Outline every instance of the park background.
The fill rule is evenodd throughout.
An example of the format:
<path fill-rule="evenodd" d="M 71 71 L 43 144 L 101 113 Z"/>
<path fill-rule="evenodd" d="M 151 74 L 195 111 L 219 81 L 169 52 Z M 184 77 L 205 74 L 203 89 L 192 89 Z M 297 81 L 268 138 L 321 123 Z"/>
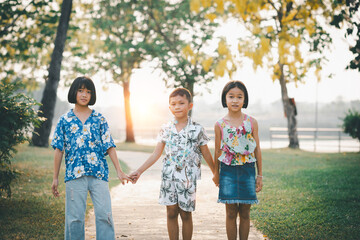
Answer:
<path fill-rule="evenodd" d="M 306 78 L 304 83 L 288 83 L 289 96 L 295 99 L 298 113 L 297 118 L 299 128 L 342 128 L 343 120 L 349 109 L 360 111 L 360 71 L 345 68 L 351 60 L 353 55 L 348 51 L 349 43 L 344 36 L 344 29 L 331 29 L 331 35 L 333 42 L 326 54 L 328 61 L 324 63 L 320 82 L 311 74 Z M 162 78 L 161 71 L 149 62 L 145 62 L 142 67 L 133 71 L 130 84 L 130 98 L 136 141 L 141 144 L 156 145 L 155 139 L 160 126 L 172 117 L 168 108 L 168 96 L 174 88 L 167 88 Z M 260 128 L 260 139 L 264 148 L 270 148 L 270 127 L 288 127 L 281 100 L 280 85 L 277 81 L 272 81 L 269 68 L 262 68 L 254 71 L 251 61 L 247 59 L 242 59 L 242 65 L 231 78 L 242 81 L 247 85 L 250 100 L 248 108 L 243 110 L 258 120 Z M 97 93 L 97 103 L 92 107 L 104 114 L 108 121 L 114 138 L 119 141 L 125 141 L 125 122 L 124 99 L 121 85 L 111 81 L 111 74 L 101 72 L 91 76 L 96 85 Z M 214 123 L 228 112 L 221 105 L 221 92 L 226 83 L 230 79 L 228 75 L 214 80 L 205 86 L 195 86 L 193 119 L 203 125 L 212 136 Z M 61 115 L 74 106 L 67 102 L 68 86 L 63 78 L 58 89 L 58 97 L 53 124 L 53 129 Z M 242 29 L 237 22 L 232 21 L 218 28 L 216 36 L 224 35 L 232 29 L 238 29 L 233 31 L 228 40 L 232 45 L 236 45 L 237 39 L 241 34 Z M 339 148 L 338 132 L 331 138 L 321 141 L 317 140 L 317 146 L 316 151 L 327 152 L 337 152 Z M 341 151 L 360 151 L 360 145 L 358 141 L 352 139 L 346 134 L 341 134 Z M 314 139 L 302 139 L 300 143 L 300 148 L 310 151 L 314 150 Z M 272 147 L 287 147 L 287 139 L 274 140 Z M 41 99 L 43 87 L 30 94 L 40 101 Z M 312 131 L 306 135 L 312 135 Z"/>
<path fill-rule="evenodd" d="M 357 239 L 360 234 L 360 186 L 358 141 L 353 140 L 355 147 L 341 150 L 353 152 L 327 153 L 315 153 L 296 149 L 286 148 L 287 141 L 276 149 L 265 149 L 268 145 L 270 127 L 287 127 L 281 95 L 279 82 L 274 71 L 265 66 L 249 60 L 249 51 L 238 55 L 237 37 L 245 31 L 238 23 L 231 22 L 225 25 L 219 17 L 220 28 L 214 33 L 215 42 L 207 48 L 215 59 L 208 74 L 215 69 L 213 76 L 208 83 L 194 86 L 194 107 L 193 118 L 209 129 L 210 136 L 215 121 L 227 113 L 220 105 L 220 95 L 223 87 L 230 78 L 223 72 L 224 66 L 218 68 L 222 60 L 232 60 L 230 56 L 233 52 L 239 65 L 231 78 L 241 80 L 247 85 L 250 96 L 250 106 L 244 111 L 259 120 L 261 142 L 264 147 L 263 155 L 264 179 L 265 187 L 259 197 L 261 204 L 253 208 L 251 217 L 259 230 L 269 239 Z M 298 127 L 341 127 L 344 116 L 351 109 L 359 111 L 359 70 L 345 69 L 354 58 L 348 48 L 360 39 L 357 30 L 353 36 L 343 37 L 349 26 L 339 25 L 340 30 L 326 24 L 326 29 L 330 34 L 328 39 L 318 27 L 324 22 L 318 22 L 307 13 L 321 9 L 323 1 L 275 1 L 275 6 L 280 6 L 288 16 L 280 22 L 295 29 L 295 34 L 304 32 L 305 47 L 296 48 L 298 55 L 311 55 L 306 47 L 307 43 L 321 39 L 330 48 L 321 48 L 320 52 L 328 59 L 312 66 L 303 81 L 291 82 L 301 68 L 295 64 L 287 76 L 288 97 L 296 99 Z M 0 239 L 63 239 L 64 219 L 64 195 L 54 200 L 49 186 L 52 180 L 53 168 L 53 150 L 49 147 L 36 147 L 22 144 L 16 146 L 17 154 L 11 152 L 11 169 L 18 173 L 17 178 L 11 183 L 12 197 L 2 195 L 0 199 Z M 72 1 L 49 0 L 37 1 L 0 1 L 1 5 L 9 8 L 0 8 L 5 17 L 1 19 L 3 26 L 7 26 L 1 34 L 11 30 L 8 35 L 1 39 L 3 44 L 0 53 L 2 58 L 1 87 L 7 87 L 17 80 L 24 82 L 29 90 L 26 95 L 33 96 L 40 102 L 45 84 L 57 79 L 49 73 L 57 72 L 49 68 L 51 51 L 58 46 L 54 42 L 57 22 L 65 19 L 60 17 L 60 3 L 67 6 L 69 15 Z M 151 146 L 123 142 L 125 124 L 123 94 L 118 68 L 114 70 L 116 77 L 102 70 L 103 64 L 96 73 L 80 71 L 78 67 L 88 65 L 90 60 L 98 55 L 98 48 L 93 46 L 81 48 L 84 52 L 78 52 L 77 40 L 98 40 L 95 35 L 87 35 L 89 18 L 84 12 L 90 10 L 103 17 L 123 17 L 119 14 L 100 15 L 115 9 L 113 5 L 102 11 L 85 0 L 75 4 L 71 16 L 83 31 L 72 24 L 69 31 L 72 48 L 65 48 L 61 72 L 58 67 L 59 86 L 50 96 L 58 95 L 55 115 L 52 121 L 54 127 L 60 116 L 72 107 L 66 101 L 69 83 L 77 76 L 85 74 L 94 79 L 98 92 L 98 100 L 94 108 L 106 116 L 117 144 L 117 150 L 152 152 Z M 132 112 L 137 143 L 155 144 L 153 140 L 161 124 L 167 122 L 171 116 L 168 110 L 168 96 L 173 88 L 173 79 L 165 78 L 170 86 L 165 87 L 163 74 L 159 69 L 158 61 L 146 61 L 132 69 L 130 87 Z M 295 41 L 291 36 L 294 32 L 289 32 L 288 50 L 280 43 L 273 27 L 262 28 L 258 23 L 248 19 L 255 26 L 250 28 L 250 35 L 262 33 L 260 53 L 272 53 L 281 59 L 285 53 L 292 59 Z M 192 0 L 175 2 L 185 4 L 183 10 L 171 12 L 181 19 L 183 14 L 208 23 L 199 27 L 210 27 L 215 13 L 221 15 L 221 1 Z M 196 42 L 188 43 L 186 36 L 175 51 L 191 66 L 195 55 L 191 48 Z M 292 9 L 295 4 L 308 21 L 293 24 L 297 10 Z M 256 16 L 260 1 L 248 1 L 249 9 Z M 110 168 L 110 185 L 113 189 L 118 183 L 114 169 Z M 210 4 L 211 14 L 203 17 L 200 4 Z M 131 171 L 125 162 L 127 157 L 125 153 L 119 158 L 125 172 Z M 273 37 L 274 44 L 270 46 L 282 48 L 269 52 L 267 39 Z M 112 1 L 124 5 L 115 11 L 119 12 L 134 1 Z M 35 4 L 28 14 L 20 7 L 24 4 Z M 140 1 L 136 3 L 174 3 L 174 1 Z M 124 44 L 120 44 L 111 50 L 130 50 Z M 344 2 L 335 1 L 331 2 L 343 9 L 348 7 Z M 325 151 L 337 152 L 334 145 L 325 147 Z M 118 231 L 119 237 L 131 228 L 124 227 Z M 300 149 L 307 142 L 300 138 Z M 81 61 L 73 63 L 73 54 Z M 169 19 L 171 27 L 183 25 L 172 25 L 174 17 Z M 324 38 L 307 38 L 319 34 Z M 204 68 L 209 64 L 198 64 L 197 67 Z M 1 131 L 12 130 L 1 125 Z M 201 32 L 191 31 L 186 33 L 196 35 Z M 3 134 L 1 140 L 13 136 Z M 259 49 L 252 49 L 255 57 Z M 59 178 L 63 178 L 64 165 Z M 64 183 L 59 190 L 64 193 Z M 123 24 L 121 20 L 111 24 Z M 143 134 L 150 129 L 151 135 Z M 324 16 L 333 13 L 324 11 Z M 358 23 L 357 14 L 353 23 Z M 110 1 L 99 1 L 104 5 Z M 254 42 L 259 46 L 259 38 Z M 154 228 L 152 224 L 144 228 Z M 333 43 L 326 42 L 330 37 Z M 110 63 L 110 67 L 119 67 Z M 12 118 L 16 122 L 21 118 Z M 237 3 L 246 1 L 230 1 Z M 172 8 L 177 10 L 175 3 Z M 14 103 L 20 106 L 27 105 Z"/>

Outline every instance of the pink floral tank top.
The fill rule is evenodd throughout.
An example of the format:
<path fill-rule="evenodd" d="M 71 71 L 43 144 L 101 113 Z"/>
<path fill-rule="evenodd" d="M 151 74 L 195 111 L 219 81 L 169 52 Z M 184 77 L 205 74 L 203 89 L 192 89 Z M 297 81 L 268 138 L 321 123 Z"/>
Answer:
<path fill-rule="evenodd" d="M 248 163 L 255 162 L 256 160 L 254 152 L 256 147 L 256 142 L 252 134 L 253 129 L 252 118 L 245 114 L 243 124 L 238 128 L 234 127 L 229 124 L 228 121 L 223 118 L 217 121 L 216 124 L 220 127 L 222 135 L 221 140 L 221 146 L 222 154 L 218 160 L 228 165 L 242 165 Z"/>

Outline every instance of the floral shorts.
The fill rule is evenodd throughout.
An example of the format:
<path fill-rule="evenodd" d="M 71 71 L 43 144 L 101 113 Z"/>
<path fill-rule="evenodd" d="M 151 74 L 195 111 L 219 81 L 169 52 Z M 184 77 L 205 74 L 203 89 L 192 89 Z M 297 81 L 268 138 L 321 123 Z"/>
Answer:
<path fill-rule="evenodd" d="M 187 212 L 191 212 L 195 210 L 196 194 L 196 181 L 183 181 L 174 179 L 168 180 L 163 179 L 161 183 L 160 193 L 159 200 L 159 204 L 168 206 L 177 204 L 182 210 Z"/>

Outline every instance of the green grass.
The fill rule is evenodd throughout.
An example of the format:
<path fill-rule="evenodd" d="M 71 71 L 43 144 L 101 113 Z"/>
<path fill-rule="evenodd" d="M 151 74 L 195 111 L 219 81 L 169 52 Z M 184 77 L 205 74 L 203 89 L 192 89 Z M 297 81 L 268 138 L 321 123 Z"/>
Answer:
<path fill-rule="evenodd" d="M 18 151 L 11 165 L 21 173 L 20 177 L 12 183 L 11 187 L 12 191 L 12 198 L 0 198 L 0 239 L 63 239 L 64 235 L 65 199 L 65 185 L 63 181 L 65 169 L 65 165 L 63 160 L 59 178 L 59 190 L 61 195 L 58 199 L 52 196 L 51 188 L 53 172 L 53 159 L 54 151 L 49 148 L 42 148 L 30 147 L 26 145 L 21 145 L 17 148 L 19 152 Z M 119 183 L 112 162 L 108 159 L 110 174 L 109 184 L 111 188 Z M 123 170 L 127 173 L 128 167 L 120 161 Z M 88 197 L 88 210 L 93 206 L 89 197 Z"/>
<path fill-rule="evenodd" d="M 282 150 L 269 150 L 263 151 L 263 165 L 264 185 L 263 190 L 258 196 L 261 204 L 252 207 L 251 218 L 256 222 L 256 227 L 271 239 L 359 239 L 360 235 L 360 153 L 329 154 L 311 153 L 298 150 L 280 149 Z"/>
<path fill-rule="evenodd" d="M 251 217 L 257 228 L 271 239 L 359 239 L 360 233 L 360 153 L 332 154 L 311 153 L 297 150 L 279 149 L 279 150 L 263 150 L 263 164 L 264 186 L 263 191 L 259 194 L 260 204 L 252 206 Z M 22 174 L 12 185 L 12 199 L 0 198 L 0 239 L 62 239 L 64 226 L 64 197 L 65 185 L 62 180 L 64 176 L 64 161 L 59 176 L 61 197 L 56 200 L 51 193 L 51 188 L 53 169 L 53 149 L 36 148 L 20 145 L 12 165 Z M 121 143 L 116 145 L 118 150 L 139 151 L 152 152 L 155 147 Z M 108 159 L 110 171 L 110 187 L 119 184 L 111 161 Z M 129 171 L 126 165 L 122 164 L 123 171 Z M 90 199 L 88 206 L 92 205 Z"/>
<path fill-rule="evenodd" d="M 154 151 L 155 147 L 155 146 L 144 145 L 140 145 L 135 143 L 117 142 L 116 145 L 117 146 L 116 148 L 117 150 L 126 151 L 144 152 L 152 153 Z"/>

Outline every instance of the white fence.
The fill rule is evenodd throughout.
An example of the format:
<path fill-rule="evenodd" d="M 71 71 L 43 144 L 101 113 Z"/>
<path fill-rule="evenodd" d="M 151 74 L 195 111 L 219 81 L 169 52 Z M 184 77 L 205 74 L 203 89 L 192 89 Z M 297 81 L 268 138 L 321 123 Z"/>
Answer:
<path fill-rule="evenodd" d="M 301 149 L 308 151 L 321 152 L 355 152 L 360 151 L 360 143 L 356 140 L 347 135 L 339 128 L 297 128 L 298 136 Z M 288 139 L 287 128 L 277 127 L 269 127 L 270 136 L 260 136 L 261 145 L 261 149 L 278 148 L 288 147 Z M 159 129 L 160 128 L 143 128 L 141 129 L 135 129 L 135 134 L 136 142 L 140 144 L 151 145 L 156 146 L 156 139 Z M 125 141 L 125 129 L 114 129 L 111 131 L 114 138 L 119 141 Z M 210 138 L 209 147 L 214 147 L 214 129 L 210 127 L 205 129 Z"/>
<path fill-rule="evenodd" d="M 321 151 L 330 152 L 334 152 L 337 148 L 337 152 L 350 151 L 360 151 L 360 143 L 356 140 L 345 134 L 341 128 L 297 128 L 298 136 L 299 141 L 301 145 L 307 146 L 310 151 L 311 145 L 314 152 Z M 269 129 L 270 133 L 270 148 L 273 148 L 274 144 L 279 140 L 288 140 L 288 129 L 280 127 L 272 127 Z"/>

